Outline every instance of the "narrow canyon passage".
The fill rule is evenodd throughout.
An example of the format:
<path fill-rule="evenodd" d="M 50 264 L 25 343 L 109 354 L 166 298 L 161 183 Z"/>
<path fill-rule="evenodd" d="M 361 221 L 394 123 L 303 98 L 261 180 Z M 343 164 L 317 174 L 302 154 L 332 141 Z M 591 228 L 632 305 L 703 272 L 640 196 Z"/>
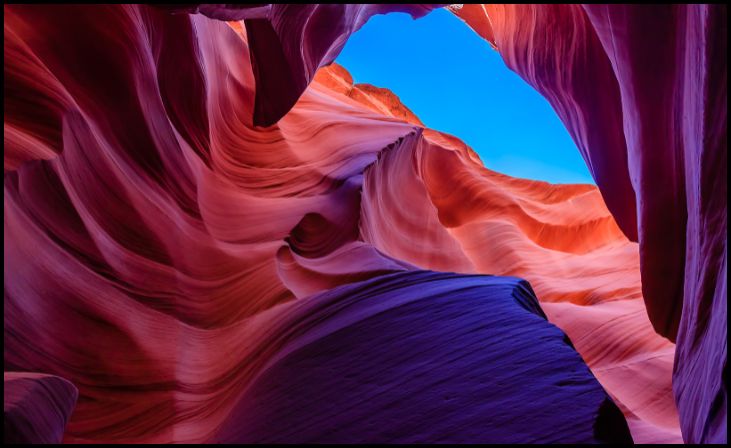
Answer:
<path fill-rule="evenodd" d="M 726 360 L 726 114 L 725 91 L 725 6 L 468 5 L 443 11 L 438 5 L 5 5 L 4 337 L 6 442 L 129 443 L 211 442 L 458 443 L 669 443 L 726 441 L 726 391 L 721 382 Z M 595 184 L 535 181 L 495 171 L 484 151 L 498 151 L 499 142 L 469 144 L 431 122 L 440 119 L 383 86 L 366 83 L 348 71 L 348 39 L 391 12 L 408 13 L 417 23 L 445 17 L 488 42 L 488 50 L 544 97 L 562 123 Z M 464 128 L 470 139 L 479 134 L 479 119 Z M 408 86 L 411 75 L 399 72 L 395 85 Z"/>
<path fill-rule="evenodd" d="M 642 300 L 638 245 L 627 240 L 608 211 L 596 187 L 589 185 L 562 185 L 509 177 L 484 168 L 474 152 L 457 138 L 426 129 L 422 142 L 412 149 L 405 145 L 383 154 L 365 175 L 360 228 L 362 239 L 387 255 L 425 269 L 522 277 L 530 281 L 549 320 L 566 332 L 597 378 L 624 411 L 637 443 L 681 442 L 671 383 L 674 344 L 654 332 Z M 403 117 L 404 111 L 398 97 L 386 90 L 353 83 L 345 68 L 331 66 L 319 70 L 314 82 L 322 81 L 376 112 Z M 397 185 L 384 189 L 392 179 L 400 179 Z M 406 119 L 417 125 L 417 117 L 409 114 Z"/>

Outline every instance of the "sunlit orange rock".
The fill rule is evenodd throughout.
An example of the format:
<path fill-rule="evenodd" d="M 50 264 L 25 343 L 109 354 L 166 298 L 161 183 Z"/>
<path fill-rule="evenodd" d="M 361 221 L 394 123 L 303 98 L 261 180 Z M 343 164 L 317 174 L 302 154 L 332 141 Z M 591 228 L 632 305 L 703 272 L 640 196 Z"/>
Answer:
<path fill-rule="evenodd" d="M 671 387 L 674 345 L 653 330 L 653 324 L 670 338 L 680 319 L 679 350 L 675 387 L 688 440 L 713 441 L 725 436 L 725 391 L 717 388 L 726 353 L 711 344 L 723 332 L 725 277 L 715 276 L 725 265 L 718 229 L 725 227 L 724 200 L 725 154 L 720 100 L 706 103 L 685 96 L 691 118 L 676 141 L 695 141 L 704 169 L 693 164 L 692 152 L 670 173 L 660 199 L 649 197 L 647 160 L 635 171 L 640 142 L 652 137 L 651 122 L 625 136 L 625 125 L 635 116 L 644 121 L 642 93 L 633 95 L 633 76 L 645 84 L 646 73 L 615 77 L 619 67 L 646 54 L 626 45 L 610 59 L 604 48 L 615 31 L 606 19 L 617 12 L 576 6 L 492 6 L 478 10 L 465 4 L 463 15 L 484 38 L 491 39 L 508 63 L 550 100 L 574 136 L 599 186 L 562 185 L 512 178 L 486 169 L 474 152 L 455 137 L 425 128 L 392 92 L 374 86 L 354 85 L 346 70 L 334 65 L 316 70 L 334 58 L 346 39 L 375 9 L 345 17 L 343 27 L 316 33 L 284 33 L 303 24 L 267 7 L 194 7 L 190 11 L 225 20 L 247 18 L 246 26 L 145 6 L 5 6 L 5 333 L 5 368 L 52 373 L 71 380 L 80 393 L 64 439 L 69 442 L 201 442 L 217 440 L 250 389 L 313 328 L 332 330 L 345 321 L 313 297 L 337 297 L 338 286 L 375 288 L 372 298 L 377 303 L 380 279 L 429 277 L 409 272 L 427 269 L 459 273 L 517 276 L 529 280 L 550 322 L 560 327 L 624 414 L 636 442 L 676 442 L 681 440 Z M 725 23 L 710 11 L 677 8 L 668 17 L 685 17 L 688 31 L 725 30 Z M 690 312 L 680 318 L 676 276 L 659 285 L 656 268 L 683 277 L 704 276 L 685 284 Z M 298 10 L 330 26 L 352 11 L 347 8 Z M 706 128 L 711 146 L 700 145 L 693 130 L 708 103 L 714 113 Z M 666 247 L 646 236 L 667 218 L 669 237 L 683 236 Z M 262 84 L 263 74 L 278 69 L 290 82 L 284 92 Z M 683 176 L 707 193 L 699 200 L 677 192 Z M 676 218 L 687 211 L 690 249 L 703 248 L 684 265 L 685 227 Z M 708 62 L 723 60 L 718 46 L 709 45 Z M 681 81 L 657 86 L 661 100 Z M 637 11 L 629 9 L 623 17 L 634 30 Z M 708 71 L 706 84 L 716 87 L 721 75 Z M 660 62 L 671 65 L 678 56 L 660 53 Z M 267 54 L 283 45 L 282 58 L 267 59 Z M 670 290 L 668 305 L 660 303 L 658 291 Z M 653 215 L 670 197 L 678 203 Z M 695 383 L 688 381 L 693 372 L 709 374 Z M 250 52 L 252 28 L 259 50 Z M 698 47 L 678 54 L 697 57 Z"/>
<path fill-rule="evenodd" d="M 486 169 L 472 150 L 455 137 L 425 129 L 423 139 L 409 150 L 387 151 L 366 171 L 360 232 L 363 238 L 385 253 L 423 268 L 460 272 L 518 276 L 529 280 L 550 320 L 566 331 L 596 376 L 613 396 L 625 413 L 636 443 L 680 442 L 680 436 L 671 386 L 674 345 L 654 332 L 646 314 L 641 291 L 638 245 L 626 239 L 607 209 L 597 188 L 590 185 L 552 185 L 544 182 L 513 178 Z M 339 78 L 338 87 L 350 81 L 341 67 L 331 66 L 320 71 L 315 80 Z M 387 108 L 390 97 L 381 103 L 376 95 L 361 102 L 372 110 Z M 337 89 L 351 98 L 361 98 L 351 92 L 360 90 L 359 84 L 350 89 Z"/>

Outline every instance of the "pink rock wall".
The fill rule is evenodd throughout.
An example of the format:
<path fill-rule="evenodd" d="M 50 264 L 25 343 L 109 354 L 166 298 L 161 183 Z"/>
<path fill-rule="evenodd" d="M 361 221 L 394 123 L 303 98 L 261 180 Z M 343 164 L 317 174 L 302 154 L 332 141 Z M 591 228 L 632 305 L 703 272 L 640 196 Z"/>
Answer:
<path fill-rule="evenodd" d="M 508 64 L 550 100 L 574 137 L 599 186 L 558 186 L 507 177 L 485 169 L 471 150 L 454 137 L 428 130 L 391 92 L 371 86 L 353 85 L 344 69 L 326 66 L 370 15 L 395 9 L 358 5 L 275 7 L 191 7 L 169 11 L 145 6 L 5 6 L 5 299 L 5 367 L 54 373 L 70 380 L 79 388 L 79 402 L 67 430 L 65 441 L 189 442 L 214 440 L 247 388 L 279 351 L 276 335 L 288 332 L 284 324 L 317 304 L 298 300 L 342 285 L 419 267 L 447 271 L 521 276 L 531 282 L 549 319 L 563 330 L 626 417 L 636 442 L 677 442 L 678 422 L 671 395 L 670 375 L 675 355 L 674 389 L 685 441 L 725 441 L 726 283 L 726 133 L 725 6 L 624 7 L 490 5 L 476 9 L 467 5 L 457 13 L 497 47 Z M 216 19 L 247 19 L 244 27 L 185 13 L 197 11 Z M 405 10 L 418 17 L 433 8 L 409 6 Z M 678 342 L 677 349 L 651 328 Z"/>

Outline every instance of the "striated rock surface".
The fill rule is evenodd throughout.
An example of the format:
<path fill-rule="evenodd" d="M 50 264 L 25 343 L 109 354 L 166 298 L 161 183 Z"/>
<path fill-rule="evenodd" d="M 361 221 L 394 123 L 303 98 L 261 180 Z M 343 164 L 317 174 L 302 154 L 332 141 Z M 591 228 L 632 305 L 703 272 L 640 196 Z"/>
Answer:
<path fill-rule="evenodd" d="M 547 323 L 527 282 L 510 277 L 471 276 L 423 271 L 414 271 L 387 275 L 333 289 L 298 301 L 299 310 L 272 330 L 286 329 L 286 338 L 262 374 L 253 381 L 215 439 L 220 442 L 277 443 L 472 443 L 633 443 L 623 416 L 599 385 L 561 331 Z"/>
<path fill-rule="evenodd" d="M 62 442 L 64 432 L 64 428 L 74 408 L 78 394 L 77 389 L 69 382 L 56 376 L 37 373 L 17 372 L 4 372 L 4 425 L 3 438 L 5 444 L 57 444 Z"/>
<path fill-rule="evenodd" d="M 726 442 L 727 393 L 726 388 L 727 291 L 726 287 L 727 231 L 727 17 L 726 5 L 483 5 L 467 5 L 455 12 L 483 36 L 491 40 L 508 65 L 548 99 L 573 135 L 608 205 L 627 236 L 640 242 L 643 292 L 651 322 L 658 332 L 678 342 L 673 383 L 685 440 L 693 443 Z"/>
<path fill-rule="evenodd" d="M 646 314 L 640 286 L 638 245 L 627 240 L 606 208 L 596 187 L 588 185 L 555 185 L 505 176 L 486 169 L 471 149 L 452 136 L 424 129 L 424 138 L 408 148 L 385 152 L 366 172 L 362 202 L 361 236 L 384 253 L 424 268 L 467 273 L 479 272 L 523 277 L 530 281 L 549 319 L 568 334 L 594 373 L 625 413 L 636 442 L 643 443 L 677 442 L 681 440 L 671 386 L 674 345 L 654 332 Z M 342 75 L 342 67 L 332 66 L 319 72 L 316 79 L 340 86 L 347 84 L 348 77 Z M 380 102 L 378 96 L 371 96 L 362 103 L 372 110 L 387 109 L 391 96 Z M 366 96 L 357 85 L 340 91 L 353 98 Z"/>
<path fill-rule="evenodd" d="M 337 390 L 360 402 L 368 391 L 352 388 L 352 378 L 333 379 L 341 368 L 353 369 L 351 351 L 373 362 L 362 374 L 384 373 L 374 385 L 394 389 L 398 371 L 379 372 L 379 365 L 418 369 L 466 346 L 446 336 L 451 329 L 467 330 L 475 322 L 440 321 L 427 310 L 455 311 L 449 301 L 415 285 L 407 316 L 390 297 L 402 285 L 392 279 L 439 275 L 445 292 L 460 288 L 463 277 L 410 271 L 421 269 L 518 276 L 530 281 L 549 320 L 564 331 L 623 414 L 637 442 L 674 442 L 680 439 L 670 380 L 675 346 L 654 332 L 647 311 L 656 328 L 672 327 L 673 310 L 650 297 L 644 305 L 639 269 L 655 257 L 676 260 L 673 244 L 653 256 L 642 214 L 636 215 L 631 145 L 622 132 L 627 127 L 621 83 L 585 10 L 577 6 L 528 17 L 543 41 L 528 55 L 516 36 L 533 35 L 530 26 L 517 27 L 506 13 L 501 34 L 498 25 L 477 27 L 485 37 L 490 29 L 505 59 L 524 57 L 535 86 L 551 100 L 577 141 L 599 185 L 555 185 L 512 178 L 484 169 L 475 153 L 454 137 L 427 129 L 390 91 L 353 83 L 346 71 L 334 65 L 315 71 L 336 57 L 346 38 L 380 6 L 283 7 L 205 6 L 177 8 L 174 15 L 157 6 L 5 6 L 5 367 L 47 372 L 72 380 L 81 395 L 64 440 L 72 442 L 158 442 L 332 440 L 346 435 L 316 429 L 332 420 L 364 432 L 367 422 L 346 422 L 336 407 L 307 400 L 308 394 Z M 675 386 L 688 437 L 711 442 L 725 433 L 725 389 L 711 387 L 722 377 L 705 367 L 725 365 L 725 345 L 712 344 L 725 329 L 725 303 L 708 305 L 706 294 L 725 295 L 725 281 L 715 289 L 715 262 L 726 260 L 716 232 L 688 237 L 707 252 L 688 252 L 711 268 L 698 286 L 697 318 L 683 318 L 678 341 L 691 334 L 697 343 L 678 350 Z M 576 405 L 573 428 L 556 420 L 566 438 L 555 441 L 607 440 L 588 430 L 591 421 L 604 421 L 609 404 L 586 371 L 557 390 L 543 382 L 552 397 L 586 388 L 592 400 L 563 399 Z M 462 413 L 441 436 L 447 442 L 491 435 L 461 425 L 484 418 L 467 409 L 459 384 L 488 393 L 496 384 L 479 387 L 463 376 L 465 363 L 439 375 Z M 355 303 L 342 303 L 364 319 L 343 320 L 338 316 L 339 286 L 355 282 L 369 291 Z M 276 434 L 250 407 L 266 399 L 266 413 L 310 432 Z M 697 226 L 726 228 L 717 203 L 697 203 Z M 406 425 L 377 435 L 373 440 L 406 440 L 429 435 Z M 329 419 L 290 412 L 286 401 L 295 390 L 303 405 Z M 722 128 L 709 117 L 724 150 L 699 153 L 725 160 L 725 108 Z M 415 360 L 392 340 L 404 337 L 424 347 Z M 546 29 L 555 33 L 556 48 L 566 53 L 543 55 Z M 389 350 L 364 345 L 354 333 L 380 337 Z M 725 172 L 706 178 L 694 173 L 692 159 L 685 159 L 689 179 L 725 179 Z M 607 94 L 589 96 L 597 87 L 570 82 L 587 78 L 607 88 Z M 556 350 L 579 370 L 575 354 L 562 342 Z M 338 355 L 315 366 L 304 356 L 328 352 Z M 488 314 L 486 302 L 462 304 L 479 315 Z M 384 315 L 371 316 L 362 309 L 383 302 Z M 725 197 L 725 186 L 710 184 L 715 202 Z M 205 18 L 246 19 L 245 27 Z M 430 330 L 444 344 L 423 345 Z M 538 331 L 561 335 L 540 319 Z M 566 24 L 578 37 L 565 40 Z M 471 408 L 492 413 L 491 403 Z M 409 7 L 416 17 L 430 8 Z M 386 406 L 376 398 L 373 410 Z M 703 379 L 690 384 L 690 373 Z M 667 228 L 678 234 L 675 220 Z"/>
<path fill-rule="evenodd" d="M 388 258 L 357 239 L 361 173 L 383 148 L 416 131 L 411 126 L 334 99 L 327 91 L 314 89 L 300 100 L 298 110 L 271 128 L 253 129 L 254 80 L 244 36 L 223 23 L 200 16 L 174 15 L 145 6 L 9 6 L 5 8 L 5 45 L 13 45 L 54 73 L 58 95 L 71 98 L 70 106 L 44 122 L 40 116 L 17 125 L 18 135 L 51 142 L 44 130 L 60 126 L 50 160 L 29 160 L 12 170 L 14 160 L 36 158 L 21 145 L 6 145 L 4 185 L 5 288 L 4 297 L 5 368 L 53 373 L 73 381 L 81 395 L 64 438 L 70 442 L 160 442 L 209 440 L 251 375 L 260 369 L 268 353 L 255 350 L 268 341 L 266 329 L 285 311 L 296 295 L 402 269 L 408 264 Z M 25 65 L 14 66 L 11 58 L 6 66 L 7 95 L 5 116 L 16 117 L 15 109 L 34 105 L 22 101 L 49 87 Z"/>

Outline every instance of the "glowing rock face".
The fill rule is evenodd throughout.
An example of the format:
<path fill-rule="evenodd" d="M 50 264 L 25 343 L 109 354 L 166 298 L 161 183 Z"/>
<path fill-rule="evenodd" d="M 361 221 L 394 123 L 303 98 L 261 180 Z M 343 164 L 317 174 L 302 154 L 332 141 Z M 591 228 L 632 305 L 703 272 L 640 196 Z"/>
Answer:
<path fill-rule="evenodd" d="M 627 236 L 640 242 L 643 292 L 651 322 L 658 332 L 678 342 L 673 384 L 686 442 L 726 442 L 727 393 L 725 385 L 727 321 L 726 257 L 727 239 L 727 102 L 727 14 L 725 5 L 618 6 L 578 5 L 487 5 L 467 7 L 455 13 L 492 41 L 508 65 L 550 101 L 574 137 L 608 205 Z"/>
<path fill-rule="evenodd" d="M 360 226 L 362 238 L 386 254 L 426 269 L 460 272 L 519 276 L 530 281 L 549 319 L 565 331 L 596 376 L 625 413 L 636 442 L 679 442 L 680 436 L 671 386 L 674 345 L 654 332 L 645 312 L 639 276 L 638 245 L 627 240 L 606 208 L 596 187 L 588 185 L 555 185 L 505 176 L 486 169 L 468 147 L 454 137 L 425 129 L 424 138 L 413 144 L 384 152 L 365 172 Z M 370 86 L 351 85 L 348 75 L 337 65 L 319 71 L 316 80 L 335 86 L 342 93 L 376 111 L 390 109 L 391 95 L 369 95 Z M 394 114 L 413 122 L 401 108 L 393 108 Z"/>
<path fill-rule="evenodd" d="M 360 402 L 368 393 L 337 379 L 355 352 L 372 361 L 361 370 L 375 372 L 384 364 L 419 372 L 400 345 L 404 330 L 412 329 L 419 342 L 427 333 L 418 319 L 435 319 L 428 311 L 401 315 L 393 299 L 401 288 L 412 288 L 413 306 L 452 313 L 447 297 L 464 281 L 464 276 L 428 273 L 417 269 L 519 276 L 530 281 L 549 320 L 566 332 L 595 376 L 624 413 L 636 442 L 679 441 L 670 382 L 674 345 L 655 333 L 645 311 L 639 276 L 640 259 L 646 260 L 675 253 L 672 245 L 653 255 L 653 243 L 646 241 L 648 211 L 640 213 L 640 249 L 623 235 L 636 239 L 635 199 L 622 123 L 629 81 L 618 80 L 596 34 L 581 7 L 558 7 L 533 17 L 535 30 L 552 16 L 557 40 L 565 32 L 561 24 L 580 24 L 559 56 L 544 45 L 525 55 L 530 26 L 516 27 L 506 6 L 503 23 L 490 28 L 506 61 L 549 98 L 574 135 L 621 230 L 593 186 L 549 184 L 507 177 L 485 169 L 473 152 L 455 137 L 423 129 L 418 119 L 387 90 L 352 84 L 346 71 L 334 65 L 314 72 L 337 55 L 346 38 L 377 10 L 342 7 L 303 8 L 287 16 L 278 7 L 235 8 L 199 7 L 201 13 L 223 19 L 247 18 L 246 27 L 145 6 L 5 7 L 6 94 L 5 257 L 6 369 L 45 371 L 67 378 L 79 388 L 80 399 L 67 430 L 65 441 L 167 442 L 174 441 L 323 440 L 316 432 L 290 437 L 252 416 L 251 403 L 268 403 L 256 410 L 284 419 L 288 383 L 305 406 L 314 391 L 343 390 Z M 725 391 L 715 395 L 716 372 L 709 369 L 706 383 L 683 380 L 694 369 L 725 365 L 725 353 L 712 348 L 726 306 L 700 298 L 701 316 L 681 319 L 680 343 L 696 331 L 695 322 L 707 322 L 712 331 L 698 336 L 701 352 L 679 346 L 675 387 L 687 437 L 694 441 L 726 438 L 721 420 L 705 424 L 705 415 L 725 415 Z M 595 399 L 575 408 L 576 427 L 562 426 L 566 440 L 542 433 L 531 441 L 607 440 L 587 430 L 593 420 L 600 428 L 613 407 L 586 369 L 571 381 L 550 374 L 508 379 L 515 404 L 527 401 L 519 381 L 537 382 L 550 396 L 552 384 L 583 384 Z M 384 304 L 384 315 L 358 324 L 338 316 L 340 296 L 354 281 L 365 287 L 354 314 L 370 302 Z M 449 328 L 468 329 L 470 322 L 439 325 L 432 320 L 435 344 L 421 361 L 433 364 L 443 349 L 460 350 L 467 339 L 445 338 Z M 725 183 L 687 225 L 726 227 L 719 214 Z M 570 71 L 576 80 L 582 74 L 607 88 L 602 96 L 589 84 L 567 84 L 560 65 L 540 65 L 562 60 L 571 68 L 572 57 L 584 58 Z M 372 332 L 375 338 L 394 333 L 393 349 L 357 345 L 358 330 Z M 426 432 L 398 427 L 378 440 L 429 440 Z M 439 274 L 443 297 L 393 279 L 417 281 Z M 464 413 L 459 368 L 443 377 Z M 723 151 L 714 146 L 700 154 L 725 159 L 725 108 L 722 127 L 712 122 Z M 714 269 L 706 281 L 686 283 L 686 294 L 713 294 Z M 507 349 L 515 324 L 498 333 L 485 332 L 482 339 Z M 656 328 L 673 327 L 655 316 L 675 313 L 652 298 L 649 307 Z M 690 237 L 714 256 L 719 232 Z M 326 15 L 322 36 L 302 27 L 301 20 Z M 335 358 L 313 366 L 292 344 L 311 354 L 338 353 Z M 561 343 L 556 356 L 578 369 L 574 352 Z M 275 90 L 261 80 L 278 70 L 285 78 Z M 396 373 L 387 371 L 375 379 L 393 387 Z M 287 378 L 309 367 L 311 382 Z M 462 441 L 484 441 L 488 433 L 469 433 Z M 691 160 L 685 159 L 689 179 L 700 179 Z M 311 429 L 312 422 L 298 414 L 290 421 Z M 610 426 L 621 433 L 623 421 L 612 416 Z M 542 321 L 537 332 L 560 333 Z M 347 337 L 339 341 L 330 334 L 340 326 Z M 464 307 L 486 314 L 486 303 Z M 719 260 L 703 256 L 687 267 Z M 447 399 L 435 412 L 453 412 Z M 706 412 L 707 399 L 722 411 Z M 322 415 L 344 415 L 321 406 Z M 407 9 L 418 17 L 430 8 Z M 595 10 L 595 22 L 608 12 Z M 484 411 L 492 405 L 471 403 Z"/>

